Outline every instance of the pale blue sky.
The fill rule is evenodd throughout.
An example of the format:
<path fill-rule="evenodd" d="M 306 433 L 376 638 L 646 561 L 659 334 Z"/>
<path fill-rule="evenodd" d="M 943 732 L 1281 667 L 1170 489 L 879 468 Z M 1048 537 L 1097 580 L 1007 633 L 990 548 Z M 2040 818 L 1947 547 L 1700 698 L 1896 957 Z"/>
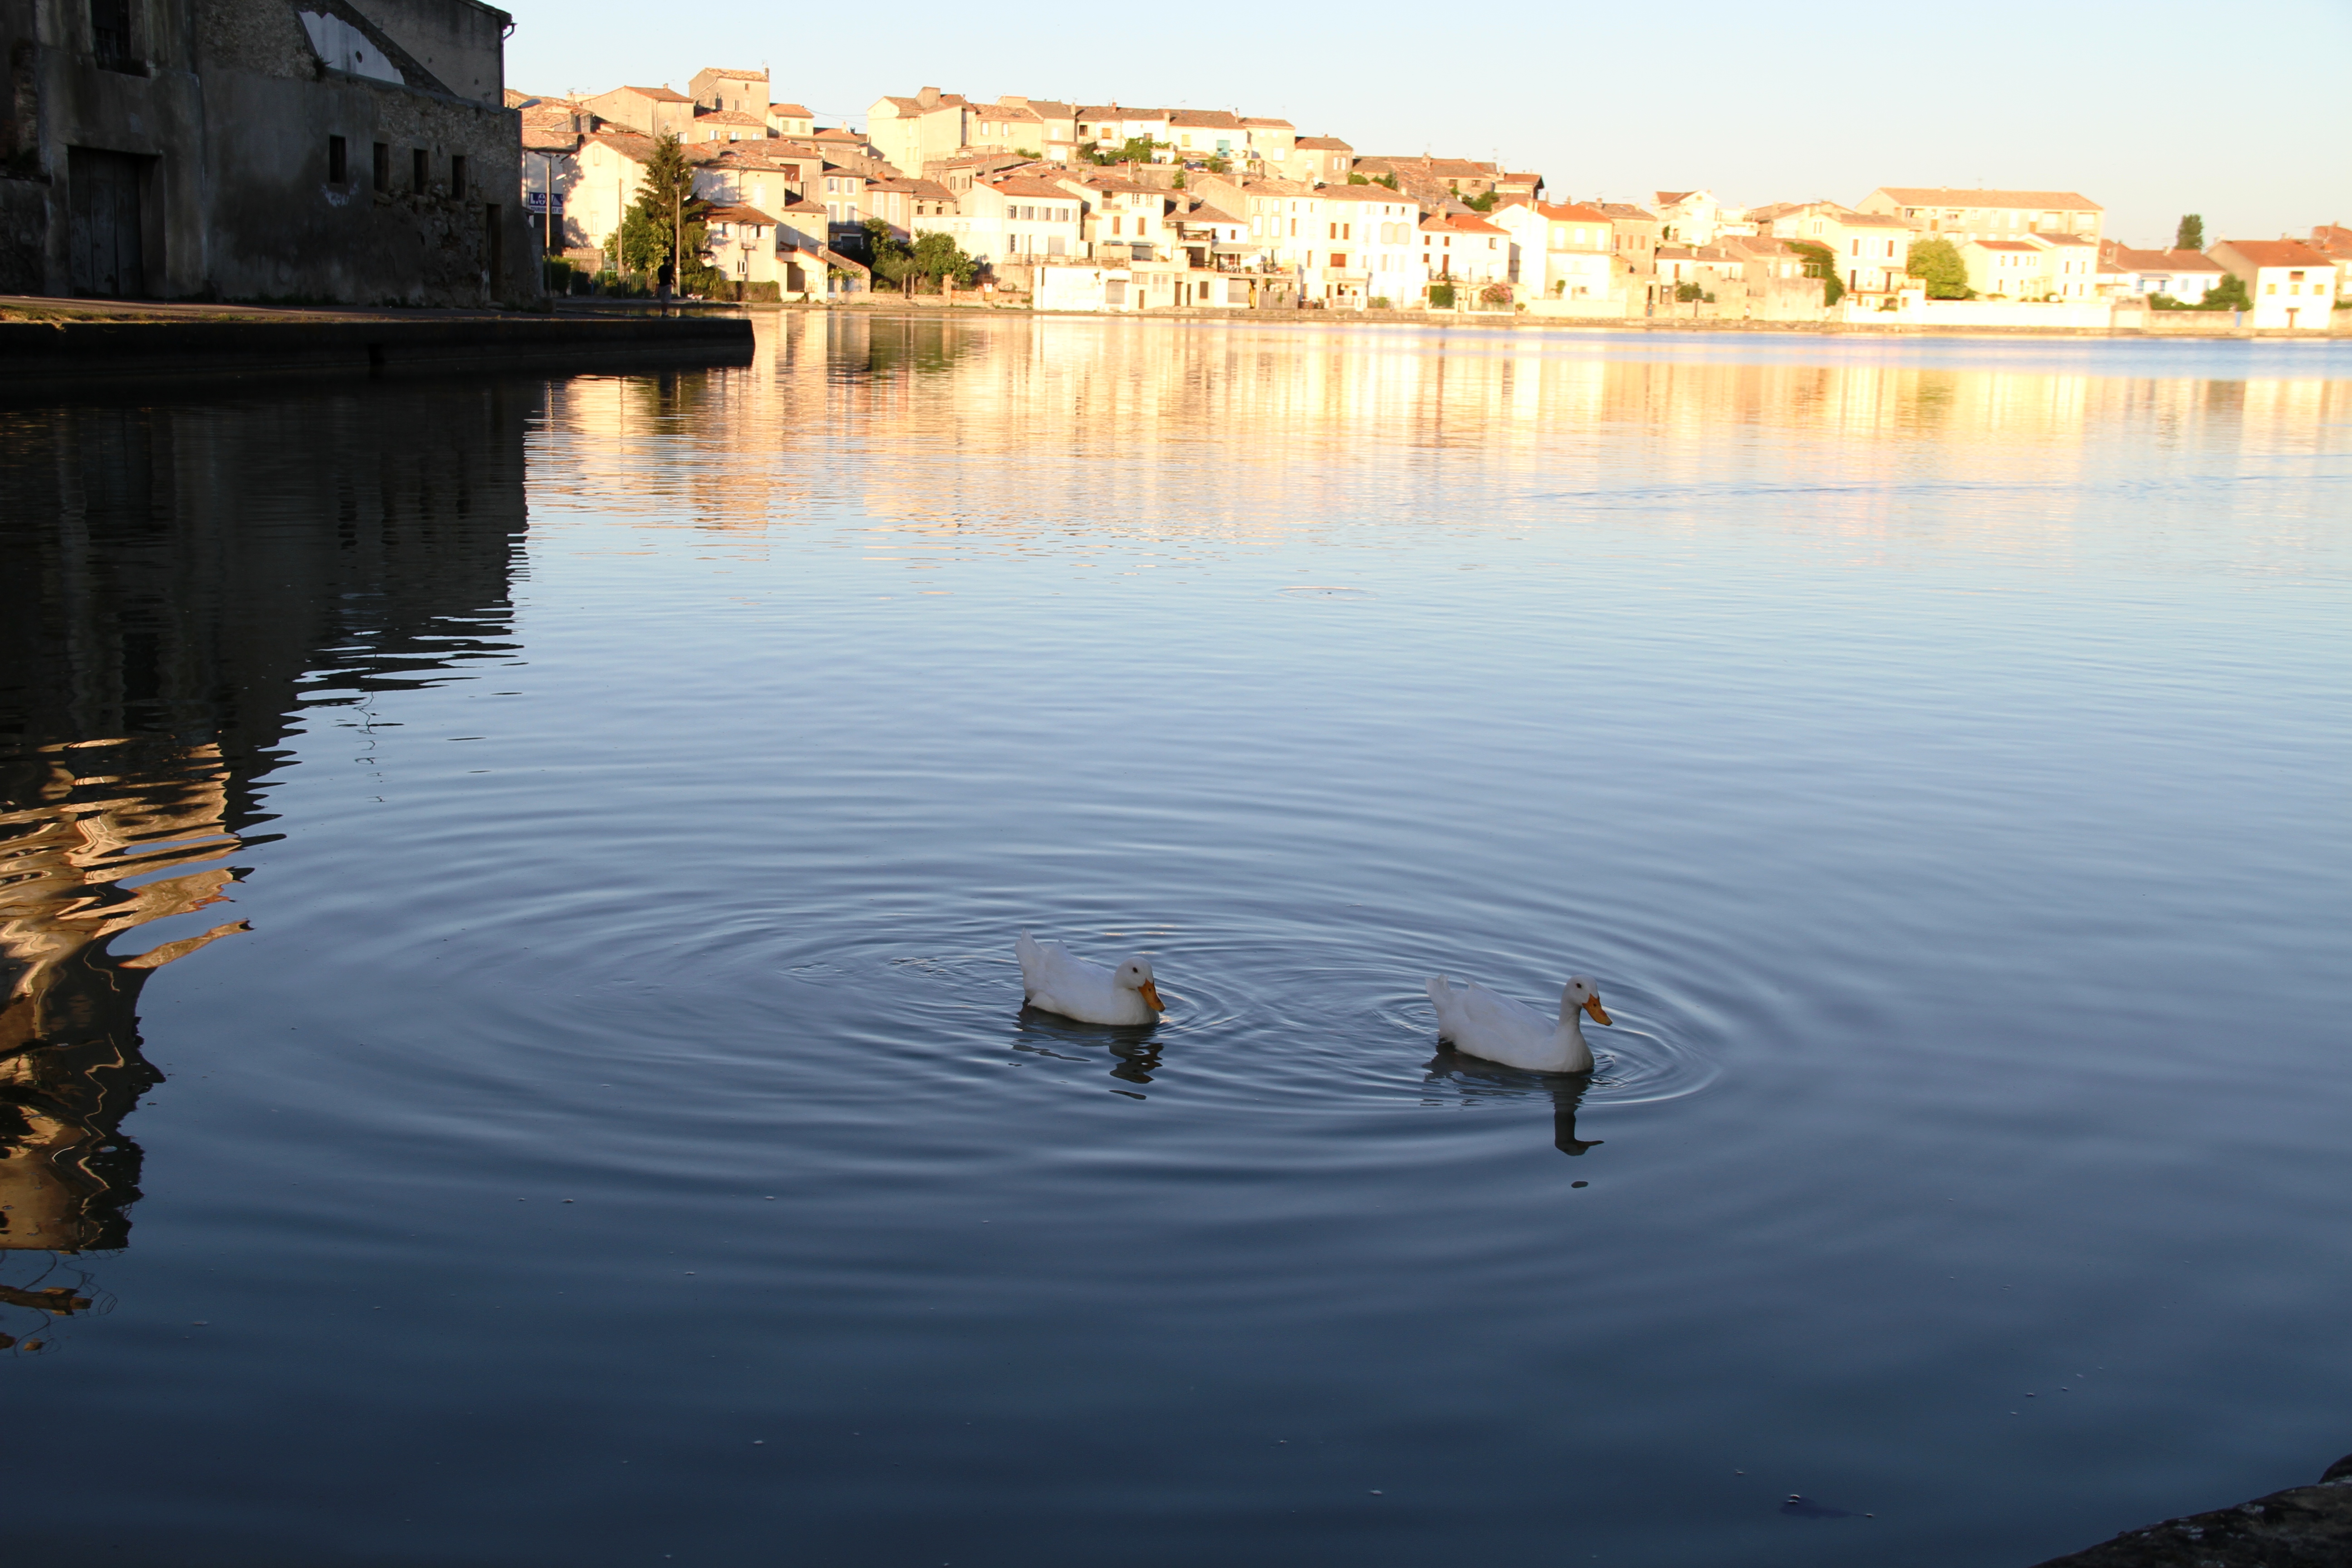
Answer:
<path fill-rule="evenodd" d="M 928 0 L 854 8 L 835 16 L 724 0 L 659 8 L 595 0 L 518 0 L 507 61 L 509 84 L 536 91 L 598 90 L 625 82 L 684 86 L 703 64 L 770 66 L 777 96 L 856 124 L 874 98 L 931 84 L 982 100 L 1002 93 L 1277 114 L 1370 153 L 1435 152 L 1542 171 L 1557 195 L 1648 201 L 1654 190 L 1704 186 L 1738 204 L 1825 197 L 1852 204 L 1883 183 L 2077 189 L 2107 207 L 2107 233 L 2134 243 L 2168 243 L 2180 212 L 2202 212 L 2209 237 L 2269 237 L 2352 216 L 2352 5 L 2344 0 L 2250 0 L 2016 5 L 2013 26 L 1968 26 L 1877 0 L 1554 8 L 1394 4 L 1239 8 L 1006 7 L 988 16 Z M 1951 16 L 2001 16 L 1998 5 L 1936 8 Z"/>

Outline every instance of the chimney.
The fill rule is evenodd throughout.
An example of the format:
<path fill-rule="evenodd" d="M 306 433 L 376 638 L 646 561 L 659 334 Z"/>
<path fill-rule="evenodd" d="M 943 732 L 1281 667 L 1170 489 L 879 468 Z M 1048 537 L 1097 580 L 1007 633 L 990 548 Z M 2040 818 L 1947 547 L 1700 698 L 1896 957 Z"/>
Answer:
<path fill-rule="evenodd" d="M 917 96 L 918 102 L 925 108 L 934 107 L 942 96 L 940 89 L 933 86 L 925 86 L 920 88 Z"/>

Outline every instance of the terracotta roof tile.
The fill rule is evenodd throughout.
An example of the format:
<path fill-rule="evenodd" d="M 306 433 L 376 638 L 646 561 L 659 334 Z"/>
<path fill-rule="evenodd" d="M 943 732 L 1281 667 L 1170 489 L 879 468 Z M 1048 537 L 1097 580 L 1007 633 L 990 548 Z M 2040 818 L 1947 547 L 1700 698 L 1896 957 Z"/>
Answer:
<path fill-rule="evenodd" d="M 1962 208 L 2032 208 L 2102 211 L 2098 205 L 2073 191 L 1962 189 L 1948 187 L 1879 187 L 1876 192 L 1902 205 Z"/>

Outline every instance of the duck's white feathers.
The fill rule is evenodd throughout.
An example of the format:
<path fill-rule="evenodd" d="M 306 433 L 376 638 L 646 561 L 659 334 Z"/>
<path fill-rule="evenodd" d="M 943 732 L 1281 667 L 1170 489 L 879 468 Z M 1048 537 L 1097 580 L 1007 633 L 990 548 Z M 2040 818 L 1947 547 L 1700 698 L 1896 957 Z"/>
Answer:
<path fill-rule="evenodd" d="M 1560 1016 L 1548 1017 L 1517 1000 L 1496 994 L 1474 981 L 1457 989 L 1442 974 L 1429 980 L 1427 989 L 1437 1012 L 1439 1037 L 1461 1053 L 1528 1070 L 1571 1073 L 1591 1071 L 1594 1063 L 1573 1009 L 1564 1007 Z"/>
<path fill-rule="evenodd" d="M 1138 989 L 1116 984 L 1112 968 L 1079 957 L 1059 942 L 1036 941 L 1025 931 L 1017 934 L 1016 950 L 1023 973 L 1025 1002 L 1030 1005 L 1082 1022 L 1115 1026 L 1139 1026 L 1151 1024 L 1157 1016 Z"/>

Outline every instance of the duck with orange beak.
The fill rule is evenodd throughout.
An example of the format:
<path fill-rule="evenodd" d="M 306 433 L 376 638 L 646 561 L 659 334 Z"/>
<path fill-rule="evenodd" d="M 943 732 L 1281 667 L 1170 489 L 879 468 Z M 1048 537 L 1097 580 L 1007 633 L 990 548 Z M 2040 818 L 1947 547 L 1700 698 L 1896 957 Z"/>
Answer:
<path fill-rule="evenodd" d="M 1078 957 L 1059 942 L 1035 941 L 1024 931 L 1017 935 L 1016 951 L 1023 972 L 1025 1005 L 1083 1023 L 1132 1026 L 1152 1024 L 1164 1008 L 1149 960 L 1138 955 L 1124 960 L 1115 969 Z"/>
<path fill-rule="evenodd" d="M 1568 1074 L 1591 1073 L 1595 1063 L 1580 1029 L 1580 1012 L 1606 1026 L 1613 1022 L 1601 1005 L 1596 983 L 1583 976 L 1571 977 L 1564 985 L 1556 1023 L 1519 1002 L 1499 994 L 1474 982 L 1456 989 L 1441 974 L 1429 981 L 1427 990 L 1436 1008 L 1440 1039 L 1464 1054 L 1528 1070 Z"/>

